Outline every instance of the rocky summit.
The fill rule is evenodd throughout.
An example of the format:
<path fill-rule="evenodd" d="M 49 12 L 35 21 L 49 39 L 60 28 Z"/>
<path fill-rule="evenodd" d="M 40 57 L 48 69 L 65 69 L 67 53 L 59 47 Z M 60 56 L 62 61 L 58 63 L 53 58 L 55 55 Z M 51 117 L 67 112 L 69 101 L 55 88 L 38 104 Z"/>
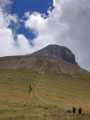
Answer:
<path fill-rule="evenodd" d="M 32 70 L 37 72 L 40 73 L 45 73 L 43 72 L 48 71 L 52 72 L 51 71 L 59 73 L 69 74 L 73 75 L 82 74 L 82 75 L 84 74 L 86 75 L 90 73 L 86 71 L 79 67 L 75 60 L 75 55 L 67 48 L 62 46 L 56 45 L 48 45 L 48 46 L 32 54 L 19 56 L 13 56 L 1 57 L 0 60 L 0 69 L 17 69 L 15 70 L 22 68 L 24 68 L 28 70 Z"/>
<path fill-rule="evenodd" d="M 56 58 L 62 60 L 66 61 L 67 62 L 71 63 L 75 65 L 79 65 L 76 63 L 75 56 L 71 51 L 71 50 L 66 47 L 57 45 L 48 45 L 48 46 L 34 53 L 34 54 L 39 55 L 37 54 L 41 55 L 45 55 Z"/>

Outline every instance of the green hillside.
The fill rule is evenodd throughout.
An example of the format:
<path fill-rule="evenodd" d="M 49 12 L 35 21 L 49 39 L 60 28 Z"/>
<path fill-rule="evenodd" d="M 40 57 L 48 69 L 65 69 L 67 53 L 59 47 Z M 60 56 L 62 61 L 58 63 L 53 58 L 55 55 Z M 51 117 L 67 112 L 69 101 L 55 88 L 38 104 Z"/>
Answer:
<path fill-rule="evenodd" d="M 52 70 L 52 71 L 48 68 L 41 72 L 24 68 L 20 68 L 18 69 L 0 69 L 0 120 L 89 120 L 90 118 L 90 75 L 87 71 L 88 75 L 84 70 L 83 74 L 66 74 L 58 72 Z M 82 116 L 77 113 L 74 115 L 71 113 L 66 112 L 73 109 L 72 108 L 74 105 L 77 109 L 82 106 L 83 112 Z M 29 88 L 30 84 L 32 87 L 32 92 L 29 92 Z"/>

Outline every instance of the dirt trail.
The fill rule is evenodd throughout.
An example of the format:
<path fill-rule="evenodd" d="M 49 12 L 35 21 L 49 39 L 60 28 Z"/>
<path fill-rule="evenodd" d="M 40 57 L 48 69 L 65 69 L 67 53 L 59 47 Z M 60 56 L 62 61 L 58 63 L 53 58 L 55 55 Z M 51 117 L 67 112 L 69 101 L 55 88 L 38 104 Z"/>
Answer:
<path fill-rule="evenodd" d="M 31 98 L 35 101 L 39 103 L 46 104 L 50 104 L 50 103 L 40 97 L 37 93 L 38 88 L 40 85 L 40 81 L 41 83 L 42 77 L 44 75 L 37 75 L 37 79 L 36 80 L 35 85 L 31 93 Z"/>

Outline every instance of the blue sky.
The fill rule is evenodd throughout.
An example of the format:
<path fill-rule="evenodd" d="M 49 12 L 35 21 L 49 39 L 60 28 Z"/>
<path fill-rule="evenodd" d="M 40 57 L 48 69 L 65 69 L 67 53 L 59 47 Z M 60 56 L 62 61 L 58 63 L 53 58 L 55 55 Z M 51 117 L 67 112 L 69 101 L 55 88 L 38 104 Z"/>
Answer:
<path fill-rule="evenodd" d="M 12 0 L 13 2 L 12 6 L 11 7 L 11 14 L 17 14 L 19 18 L 19 19 L 23 19 L 22 18 L 25 14 L 27 12 L 31 12 L 31 13 L 35 11 L 40 12 L 38 13 L 43 13 L 47 15 L 48 15 L 47 10 L 50 8 L 48 7 L 52 7 L 49 9 L 53 9 L 53 0 Z M 17 29 L 17 33 L 20 34 L 24 34 L 27 39 L 29 39 L 34 40 L 32 39 L 36 36 L 30 31 L 29 31 L 26 29 L 25 28 L 23 23 L 19 23 L 19 28 Z M 13 28 L 15 26 L 13 24 L 9 26 Z"/>
<path fill-rule="evenodd" d="M 75 54 L 77 63 L 83 68 L 89 70 L 90 72 L 90 53 L 89 55 L 90 47 L 90 0 L 0 0 L 0 56 L 21 55 L 30 54 L 50 44 L 56 44 L 67 47 Z"/>
<path fill-rule="evenodd" d="M 46 13 L 47 15 L 47 9 L 49 9 L 50 5 L 52 8 L 53 4 L 53 0 L 13 0 L 13 3 L 11 9 L 11 13 L 19 14 L 18 15 L 19 17 L 23 17 L 25 12 L 32 11 L 30 12 L 36 11 L 42 13 Z"/>

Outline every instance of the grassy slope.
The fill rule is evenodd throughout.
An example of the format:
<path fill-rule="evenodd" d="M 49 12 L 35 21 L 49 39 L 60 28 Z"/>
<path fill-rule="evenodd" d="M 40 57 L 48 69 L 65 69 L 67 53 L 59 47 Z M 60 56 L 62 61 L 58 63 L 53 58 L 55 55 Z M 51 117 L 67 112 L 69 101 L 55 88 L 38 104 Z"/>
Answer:
<path fill-rule="evenodd" d="M 7 70 L 2 69 L 1 71 L 0 69 L 0 120 L 24 120 L 22 119 L 29 120 L 77 120 L 89 120 L 90 118 L 89 114 L 90 112 L 90 76 L 82 76 L 78 75 L 77 77 L 73 77 L 70 75 L 60 74 L 53 72 L 46 71 L 45 73 L 41 75 L 36 72 L 29 70 L 24 69 L 12 70 L 7 69 Z M 77 115 L 79 114 L 73 115 L 66 112 L 68 110 L 72 110 L 72 106 L 79 107 L 81 106 L 83 109 L 83 115 L 81 116 Z M 32 85 L 33 90 L 30 94 L 29 90 L 28 85 Z"/>

